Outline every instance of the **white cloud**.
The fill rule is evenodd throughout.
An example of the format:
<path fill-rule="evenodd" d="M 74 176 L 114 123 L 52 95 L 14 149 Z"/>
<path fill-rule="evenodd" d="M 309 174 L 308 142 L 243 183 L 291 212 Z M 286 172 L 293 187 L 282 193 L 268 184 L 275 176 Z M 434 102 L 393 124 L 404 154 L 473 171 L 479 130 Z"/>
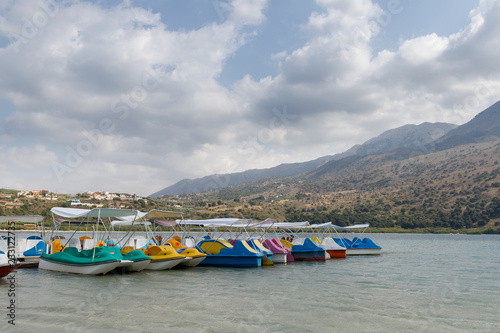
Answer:
<path fill-rule="evenodd" d="M 199 177 L 214 173 L 233 172 L 311 159 L 345 150 L 395 126 L 426 121 L 464 122 L 497 99 L 499 86 L 500 14 L 498 1 L 483 1 L 471 12 L 469 25 L 449 36 L 430 34 L 403 41 L 397 50 L 373 53 L 372 42 L 386 28 L 382 8 L 368 0 L 317 0 L 319 10 L 311 14 L 302 30 L 310 39 L 292 51 L 278 52 L 268 57 L 281 65 L 279 75 L 253 79 L 249 74 L 229 88 L 221 86 L 217 80 L 228 60 L 249 43 L 265 22 L 266 1 L 236 1 L 218 8 L 219 20 L 193 30 L 171 30 L 159 14 L 127 4 L 105 8 L 93 3 L 75 1 L 53 6 L 45 24 L 23 38 L 23 17 L 33 20 L 43 10 L 33 2 L 1 2 L 0 35 L 18 40 L 0 50 L 0 98 L 9 100 L 17 109 L 8 117 L 0 120 L 2 144 L 0 152 L 7 157 L 17 156 L 2 170 L 9 175 L 10 187 L 25 188 L 42 187 L 59 191 L 107 190 L 150 194 L 185 177 Z M 40 160 L 44 167 L 41 171 L 27 163 L 30 154 Z M 30 172 L 29 178 L 15 172 L 18 164 Z M 52 167 L 57 163 L 68 168 L 55 173 Z M 78 152 L 81 160 L 71 160 L 72 152 Z"/>
<path fill-rule="evenodd" d="M 433 60 L 434 60 L 446 50 L 448 46 L 448 38 L 444 37 L 439 37 L 434 33 L 432 34 L 412 39 L 404 42 L 399 49 L 399 53 L 403 59 L 407 61 L 412 65 L 419 65 L 423 63 L 428 63 Z"/>
<path fill-rule="evenodd" d="M 461 31 L 449 36 L 439 36 L 434 33 L 404 41 L 396 52 L 383 51 L 373 55 L 370 45 L 382 26 L 381 9 L 369 1 L 355 1 L 317 1 L 326 8 L 323 12 L 311 14 L 308 28 L 316 33 L 305 46 L 295 51 L 284 60 L 281 74 L 265 82 L 265 91 L 255 103 L 262 113 L 280 103 L 287 106 L 301 120 L 293 124 L 295 135 L 289 137 L 291 145 L 296 145 L 296 151 L 311 151 L 311 141 L 303 138 L 314 138 L 317 143 L 332 141 L 332 134 L 317 129 L 331 123 L 331 130 L 337 132 L 340 126 L 343 130 L 342 137 L 345 142 L 360 143 L 385 129 L 410 123 L 418 123 L 426 121 L 451 121 L 462 123 L 497 100 L 499 78 L 498 73 L 500 63 L 492 61 L 499 58 L 500 48 L 492 48 L 500 42 L 498 14 L 498 2 L 482 2 L 477 10 L 471 11 L 471 23 Z M 463 101 L 468 98 L 476 102 L 473 109 L 464 110 Z M 257 92 L 256 82 L 250 82 L 246 78 L 244 85 Z M 482 91 L 481 97 L 477 93 L 478 89 Z M 324 155 L 332 151 L 323 150 Z"/>

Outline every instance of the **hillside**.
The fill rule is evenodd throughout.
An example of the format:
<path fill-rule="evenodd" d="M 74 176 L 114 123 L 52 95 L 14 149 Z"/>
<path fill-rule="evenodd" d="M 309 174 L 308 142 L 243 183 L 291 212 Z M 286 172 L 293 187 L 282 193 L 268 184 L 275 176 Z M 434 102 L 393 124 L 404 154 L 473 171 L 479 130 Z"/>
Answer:
<path fill-rule="evenodd" d="M 288 177 L 297 175 L 313 169 L 324 163 L 332 158 L 331 156 L 325 156 L 312 161 L 301 163 L 296 163 L 282 164 L 272 168 L 264 169 L 254 169 L 236 173 L 224 174 L 217 174 L 195 179 L 184 179 L 173 185 L 150 195 L 149 197 L 158 197 L 166 195 L 172 195 L 190 193 L 202 193 L 224 187 L 236 185 L 249 182 L 258 179 L 281 176 L 282 177 Z"/>
<path fill-rule="evenodd" d="M 369 155 L 382 154 L 390 152 L 396 149 L 400 149 L 402 148 L 413 151 L 417 154 L 421 154 L 425 152 L 425 147 L 457 127 L 457 125 L 445 123 L 423 123 L 419 125 L 405 125 L 398 128 L 386 131 L 377 137 L 369 140 L 359 147 L 356 151 L 356 155 L 364 156 Z"/>
<path fill-rule="evenodd" d="M 316 178 L 308 178 L 304 175 L 286 178 L 269 178 L 218 190 L 209 193 L 169 198 L 198 208 L 199 217 L 236 216 L 259 219 L 270 217 L 285 221 L 309 221 L 315 224 L 330 221 L 340 225 L 366 222 L 376 227 L 412 229 L 417 228 L 450 228 L 455 229 L 500 226 L 500 140 L 456 147 L 448 150 L 414 157 L 403 161 L 392 160 L 389 154 L 363 157 L 352 162 L 351 166 Z"/>
<path fill-rule="evenodd" d="M 474 117 L 471 121 L 450 131 L 435 141 L 435 151 L 443 150 L 465 144 L 491 141 L 500 139 L 500 101 L 499 101 Z"/>
<path fill-rule="evenodd" d="M 304 173 L 308 173 L 308 178 L 320 177 L 324 174 L 338 172 L 369 155 L 379 155 L 388 154 L 385 158 L 392 160 L 404 160 L 415 156 L 428 154 L 467 144 L 493 141 L 500 139 L 500 101 L 480 113 L 469 122 L 460 126 L 444 123 L 423 123 L 419 125 L 407 125 L 387 131 L 376 137 L 360 145 L 356 145 L 345 152 L 331 156 L 327 156 L 311 161 L 303 163 L 283 164 L 273 168 L 256 170 L 250 170 L 238 173 L 218 175 L 213 175 L 197 179 L 185 179 L 149 196 L 152 197 L 159 197 L 163 195 L 173 195 L 191 193 L 201 193 L 225 187 L 248 183 L 254 180 L 265 179 L 271 177 L 291 177 Z"/>
<path fill-rule="evenodd" d="M 272 168 L 264 169 L 255 169 L 237 173 L 216 175 L 212 175 L 196 179 L 184 179 L 175 184 L 155 193 L 151 194 L 150 197 L 158 197 L 166 195 L 174 195 L 190 193 L 202 193 L 221 188 L 250 182 L 255 180 L 273 177 L 291 177 L 314 170 L 329 161 L 335 165 L 334 168 L 347 167 L 351 162 L 356 160 L 363 156 L 370 155 L 383 154 L 398 148 L 407 149 L 415 153 L 421 154 L 423 147 L 446 133 L 456 127 L 456 125 L 444 123 L 424 123 L 419 125 L 407 125 L 384 132 L 380 136 L 373 138 L 361 145 L 356 145 L 350 149 L 343 153 L 330 156 L 325 156 L 312 161 L 300 163 L 282 164 Z"/>

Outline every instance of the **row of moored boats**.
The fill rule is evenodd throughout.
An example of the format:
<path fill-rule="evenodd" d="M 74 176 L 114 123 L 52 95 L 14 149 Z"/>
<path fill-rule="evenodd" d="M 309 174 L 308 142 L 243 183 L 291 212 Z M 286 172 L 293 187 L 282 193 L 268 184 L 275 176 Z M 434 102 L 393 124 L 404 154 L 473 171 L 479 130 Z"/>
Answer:
<path fill-rule="evenodd" d="M 198 220 L 171 219 L 172 212 L 154 210 L 146 213 L 133 210 L 98 208 L 87 209 L 56 207 L 51 210 L 53 217 L 51 232 L 42 231 L 40 236 L 31 236 L 16 243 L 16 258 L 21 263 L 38 263 L 38 268 L 53 271 L 93 275 L 104 274 L 112 271 L 129 272 L 136 272 L 144 270 L 167 270 L 175 267 L 214 266 L 245 267 L 255 267 L 289 263 L 295 261 L 323 261 L 334 258 L 344 258 L 349 255 L 368 255 L 381 253 L 381 247 L 375 244 L 371 239 L 358 237 L 348 238 L 346 233 L 358 229 L 361 236 L 369 225 L 363 224 L 345 227 L 336 226 L 331 223 L 311 225 L 307 222 L 280 222 L 270 219 L 260 222 L 245 219 L 229 218 Z M 3 235 L 0 244 L 0 273 L 7 275 L 15 266 L 7 256 L 8 237 Z M 74 232 L 60 232 L 66 224 L 70 226 L 77 226 Z"/>

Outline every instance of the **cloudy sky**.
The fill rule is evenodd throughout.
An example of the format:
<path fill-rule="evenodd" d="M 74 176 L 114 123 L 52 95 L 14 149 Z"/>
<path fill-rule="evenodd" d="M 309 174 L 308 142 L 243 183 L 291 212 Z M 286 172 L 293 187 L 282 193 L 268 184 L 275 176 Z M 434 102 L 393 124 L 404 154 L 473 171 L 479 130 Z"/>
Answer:
<path fill-rule="evenodd" d="M 389 129 L 410 123 L 435 122 L 465 123 L 476 114 L 500 99 L 500 1 L 473 0 L 232 0 L 109 1 L 57 0 L 28 1 L 0 0 L 0 188 L 27 189 L 45 189 L 61 193 L 75 193 L 88 190 L 124 192 L 148 195 L 186 178 L 275 166 L 281 163 L 305 161 L 341 152 Z"/>

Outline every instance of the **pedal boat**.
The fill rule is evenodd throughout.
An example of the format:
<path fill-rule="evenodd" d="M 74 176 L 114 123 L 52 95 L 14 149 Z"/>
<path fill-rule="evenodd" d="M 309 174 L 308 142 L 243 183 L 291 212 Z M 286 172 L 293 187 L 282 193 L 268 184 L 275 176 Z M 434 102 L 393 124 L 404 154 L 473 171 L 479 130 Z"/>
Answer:
<path fill-rule="evenodd" d="M 143 253 L 151 258 L 151 262 L 149 264 L 145 269 L 150 270 L 163 270 L 170 269 L 178 265 L 184 261 L 186 257 L 178 253 L 172 246 L 164 245 L 153 245 L 155 246 L 150 246 L 146 249 L 141 249 Z"/>
<path fill-rule="evenodd" d="M 282 244 L 281 244 L 277 238 L 272 238 L 274 239 L 265 239 L 262 244 L 267 248 L 273 252 L 273 254 L 272 261 L 277 264 L 283 264 L 287 263 L 287 261 L 288 253 L 292 251 L 286 247 Z M 293 261 L 293 256 L 292 259 Z"/>
<path fill-rule="evenodd" d="M 262 265 L 263 254 L 251 248 L 247 242 L 243 240 L 237 240 L 234 245 L 234 246 L 224 240 L 206 239 L 201 241 L 197 244 L 197 248 L 207 254 L 206 259 L 201 262 L 199 266 L 211 266 L 234 267 L 258 267 Z"/>
<path fill-rule="evenodd" d="M 346 247 L 346 255 L 350 256 L 355 255 L 380 255 L 382 248 L 376 244 L 369 238 L 365 238 L 361 239 L 355 236 L 352 241 L 346 238 L 334 239 L 338 244 L 342 246 L 342 245 Z"/>
<path fill-rule="evenodd" d="M 42 237 L 38 236 L 30 236 L 25 239 L 19 241 L 18 246 L 19 252 L 17 258 L 19 262 L 38 264 L 40 257 L 41 253 L 46 252 L 46 243 L 42 239 Z"/>
<path fill-rule="evenodd" d="M 271 250 L 267 248 L 257 239 L 251 239 L 246 242 L 253 248 L 253 249 L 259 252 L 262 252 L 263 256 L 262 265 L 265 266 L 270 266 L 274 265 L 274 254 Z"/>
<path fill-rule="evenodd" d="M 346 248 L 342 246 L 341 246 L 330 237 L 324 237 L 322 241 L 321 241 L 316 237 L 311 237 L 312 240 L 319 246 L 325 250 L 326 250 L 329 257 L 327 255 L 327 259 L 337 258 L 346 258 Z"/>
<path fill-rule="evenodd" d="M 182 244 L 178 239 L 172 238 L 167 241 L 167 244 L 171 245 L 178 253 L 187 258 L 177 266 L 194 267 L 200 264 L 207 256 L 207 254 L 201 252 L 197 249 L 192 247 L 188 247 Z"/>
<path fill-rule="evenodd" d="M 128 264 L 130 263 L 128 261 L 124 262 L 116 256 L 114 251 L 110 250 L 106 247 L 98 247 L 91 249 L 79 251 L 76 247 L 66 247 L 61 251 L 50 254 L 44 253 L 41 254 L 38 268 L 47 270 L 80 274 L 89 275 L 94 275 L 105 274 L 120 266 Z"/>
<path fill-rule="evenodd" d="M 327 257 L 325 250 L 317 245 L 309 238 L 305 238 L 303 244 L 294 244 L 286 240 L 281 239 L 282 244 L 290 248 L 291 248 L 291 253 L 295 261 L 325 261 Z"/>

